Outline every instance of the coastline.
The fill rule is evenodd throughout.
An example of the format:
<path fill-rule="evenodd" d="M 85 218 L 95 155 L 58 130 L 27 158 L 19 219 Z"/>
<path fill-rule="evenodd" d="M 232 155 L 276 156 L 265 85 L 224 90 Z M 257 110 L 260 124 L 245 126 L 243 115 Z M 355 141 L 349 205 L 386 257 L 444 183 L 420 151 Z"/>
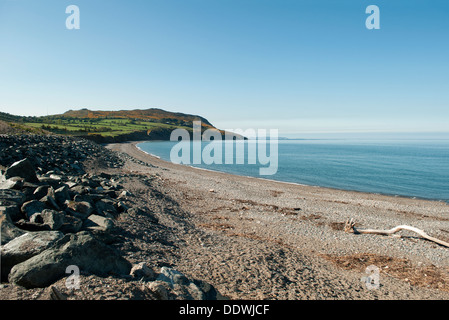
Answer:
<path fill-rule="evenodd" d="M 449 249 L 419 238 L 412 232 L 402 232 L 400 238 L 371 235 L 358 235 L 345 233 L 343 229 L 345 221 L 354 218 L 358 228 L 389 229 L 399 225 L 409 225 L 423 230 L 427 233 L 442 240 L 449 239 L 449 206 L 443 202 L 316 187 L 236 175 L 175 164 L 154 157 L 136 147 L 140 141 L 106 146 L 111 150 L 125 153 L 154 167 L 150 168 L 128 163 L 123 169 L 130 173 L 156 175 L 167 194 L 189 215 L 188 221 L 203 234 L 200 238 L 200 246 L 194 254 L 190 240 L 181 250 L 181 259 L 176 263 L 179 270 L 198 278 L 206 279 L 231 299 L 253 299 L 258 297 L 280 299 L 296 299 L 297 295 L 290 295 L 281 287 L 274 296 L 260 293 L 270 284 L 257 286 L 258 281 L 262 281 L 257 269 L 268 267 L 273 262 L 247 262 L 281 251 L 289 254 L 278 268 L 288 268 L 289 272 L 306 267 L 300 274 L 301 280 L 313 268 L 314 279 L 304 280 L 304 297 L 309 300 L 325 294 L 321 286 L 329 281 L 346 282 L 352 289 L 342 289 L 336 296 L 356 299 L 361 295 L 365 299 L 398 299 L 408 299 L 416 294 L 421 298 L 431 293 L 416 292 L 421 285 L 410 285 L 429 280 L 429 274 L 434 274 L 433 282 L 445 288 L 449 281 Z M 368 292 L 360 282 L 368 265 L 379 265 L 385 291 Z M 244 277 L 253 291 L 248 289 L 242 294 L 232 288 Z M 449 284 L 446 291 L 436 290 L 445 299 L 449 298 Z"/>

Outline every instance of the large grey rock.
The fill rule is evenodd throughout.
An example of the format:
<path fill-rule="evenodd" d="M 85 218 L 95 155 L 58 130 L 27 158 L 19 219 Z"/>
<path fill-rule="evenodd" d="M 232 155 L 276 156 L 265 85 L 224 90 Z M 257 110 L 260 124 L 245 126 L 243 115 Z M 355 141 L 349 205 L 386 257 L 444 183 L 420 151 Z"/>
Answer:
<path fill-rule="evenodd" d="M 26 233 L 13 239 L 3 246 L 1 254 L 1 262 L 2 260 L 1 269 L 2 275 L 7 275 L 13 266 L 26 260 L 40 253 L 54 244 L 59 239 L 63 237 L 63 233 L 56 231 L 44 231 L 42 232 L 38 232 Z"/>
<path fill-rule="evenodd" d="M 19 177 L 23 177 L 26 181 L 31 182 L 39 182 L 34 168 L 30 161 L 26 158 L 25 159 L 18 161 L 14 163 L 6 170 L 5 175 L 6 178 Z"/>
<path fill-rule="evenodd" d="M 131 268 L 131 264 L 117 253 L 114 249 L 95 239 L 92 235 L 87 232 L 80 232 L 76 234 L 65 235 L 62 239 L 58 240 L 54 246 L 27 260 L 14 266 L 11 271 L 8 278 L 10 282 L 27 288 L 46 287 L 64 276 L 66 268 L 71 265 L 75 265 L 83 272 L 94 274 L 99 276 L 118 275 L 128 275 Z"/>

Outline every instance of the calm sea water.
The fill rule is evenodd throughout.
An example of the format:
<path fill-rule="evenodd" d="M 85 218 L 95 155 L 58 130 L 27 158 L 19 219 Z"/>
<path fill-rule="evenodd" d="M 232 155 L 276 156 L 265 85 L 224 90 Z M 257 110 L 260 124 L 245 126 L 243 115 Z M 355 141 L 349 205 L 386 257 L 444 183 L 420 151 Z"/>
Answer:
<path fill-rule="evenodd" d="M 215 164 L 210 165 L 202 164 L 192 166 L 246 176 L 260 177 L 280 181 L 341 189 L 428 199 L 449 201 L 449 140 L 424 140 L 378 141 L 368 140 L 364 141 L 338 140 L 280 140 L 278 147 L 278 169 L 276 174 L 271 176 L 259 176 L 260 164 L 248 164 L 246 160 L 244 164 L 225 165 Z M 138 145 L 141 150 L 166 160 L 170 161 L 170 151 L 177 142 L 145 142 Z M 234 143 L 247 143 L 242 140 Z M 223 160 L 225 155 L 225 148 L 223 148 Z"/>

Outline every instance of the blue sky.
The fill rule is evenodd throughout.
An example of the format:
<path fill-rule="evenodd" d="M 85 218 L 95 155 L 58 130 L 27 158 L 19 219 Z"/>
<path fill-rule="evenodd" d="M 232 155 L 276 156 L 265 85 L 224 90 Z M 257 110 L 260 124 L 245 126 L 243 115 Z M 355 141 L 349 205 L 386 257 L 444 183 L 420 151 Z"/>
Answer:
<path fill-rule="evenodd" d="M 0 0 L 0 111 L 24 115 L 41 115 L 62 113 L 69 109 L 117 110 L 158 107 L 168 110 L 202 115 L 218 127 L 225 129 L 242 128 L 278 128 L 281 135 L 296 136 L 326 132 L 444 132 L 449 133 L 449 0 L 420 1 L 344 0 L 133 0 L 129 1 L 97 0 Z M 81 30 L 69 30 L 65 28 L 66 7 L 73 4 L 80 8 Z M 365 28 L 366 6 L 374 4 L 380 8 L 380 30 L 369 30 Z"/>

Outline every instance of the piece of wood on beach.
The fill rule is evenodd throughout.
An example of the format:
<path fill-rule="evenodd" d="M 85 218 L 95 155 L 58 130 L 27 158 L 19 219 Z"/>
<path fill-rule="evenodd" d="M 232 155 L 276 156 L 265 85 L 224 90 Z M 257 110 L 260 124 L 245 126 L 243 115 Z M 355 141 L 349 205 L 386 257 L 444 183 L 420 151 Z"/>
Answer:
<path fill-rule="evenodd" d="M 449 247 L 449 243 L 439 239 L 430 236 L 422 230 L 411 226 L 405 225 L 400 225 L 388 230 L 372 229 L 360 229 L 355 227 L 355 223 L 353 219 L 348 219 L 343 230 L 347 233 L 362 234 L 376 234 L 381 235 L 401 237 L 400 235 L 396 235 L 396 233 L 402 230 L 406 230 L 411 231 L 416 233 L 425 239 L 446 247 Z"/>

